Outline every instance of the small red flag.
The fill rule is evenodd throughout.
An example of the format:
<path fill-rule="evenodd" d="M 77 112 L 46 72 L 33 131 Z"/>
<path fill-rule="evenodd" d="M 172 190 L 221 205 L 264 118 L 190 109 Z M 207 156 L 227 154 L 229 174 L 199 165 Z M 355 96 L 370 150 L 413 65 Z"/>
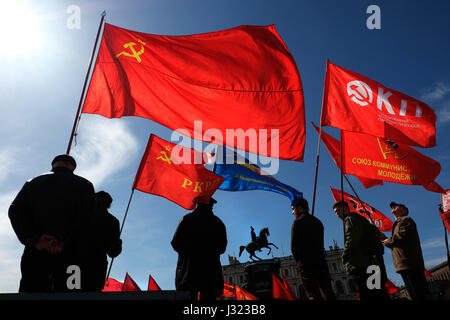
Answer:
<path fill-rule="evenodd" d="M 108 278 L 102 291 L 103 292 L 109 292 L 122 291 L 123 285 L 123 283 L 116 280 L 112 278 Z"/>
<path fill-rule="evenodd" d="M 322 129 L 321 140 L 325 145 L 335 163 L 340 170 L 341 167 L 341 145 L 340 141 L 328 134 Z M 372 179 L 356 176 L 366 189 L 374 186 L 383 185 L 383 181 L 381 180 Z M 319 133 L 319 129 L 312 121 L 312 124 L 315 129 L 317 133 Z"/>
<path fill-rule="evenodd" d="M 425 276 L 429 278 L 433 277 L 433 276 L 425 267 L 424 272 Z"/>
<path fill-rule="evenodd" d="M 274 300 L 275 299 L 288 300 L 296 300 L 295 294 L 294 296 L 293 296 L 281 281 L 275 274 L 272 274 L 273 295 Z"/>
<path fill-rule="evenodd" d="M 322 109 L 322 118 L 321 125 L 326 126 L 332 126 L 346 131 L 361 132 L 407 145 L 412 145 L 422 147 L 432 147 L 436 145 L 436 116 L 433 110 L 424 103 L 395 90 L 390 89 L 377 82 L 357 73 L 340 67 L 330 62 L 327 62 L 324 103 Z"/>
<path fill-rule="evenodd" d="M 223 300 L 225 298 L 232 298 L 236 299 L 236 291 L 235 286 L 225 281 L 224 282 L 224 288 L 222 296 L 219 299 L 219 300 Z"/>
<path fill-rule="evenodd" d="M 369 217 L 366 212 L 368 212 L 376 227 L 381 231 L 386 231 L 384 232 L 392 231 L 393 226 L 393 222 L 383 214 L 377 210 L 373 207 L 362 201 L 361 201 L 364 206 L 364 208 L 361 205 L 358 199 L 349 194 L 344 192 L 344 199 L 349 205 L 350 211 L 355 212 L 369 220 Z M 342 201 L 342 196 L 341 191 L 330 187 L 335 202 Z M 364 211 L 365 207 L 366 211 Z"/>
<path fill-rule="evenodd" d="M 390 295 L 395 293 L 399 291 L 399 288 L 393 283 L 388 279 L 386 283 L 384 285 L 385 290 L 388 295 Z"/>
<path fill-rule="evenodd" d="M 144 192 L 164 197 L 176 203 L 186 209 L 190 210 L 195 208 L 197 202 L 204 203 L 208 203 L 211 197 L 225 179 L 208 170 L 204 166 L 205 158 L 201 152 L 191 149 L 180 147 L 175 144 L 162 139 L 152 134 L 150 137 L 133 185 L 133 189 L 137 189 Z M 201 164 L 195 164 L 195 159 L 200 159 Z M 182 163 L 185 160 L 192 163 Z M 178 151 L 184 155 L 179 156 Z M 176 154 L 174 150 L 178 150 Z"/>
<path fill-rule="evenodd" d="M 122 291 L 141 291 L 141 290 L 137 284 L 135 282 L 129 275 L 127 272 L 125 278 L 123 285 Z"/>
<path fill-rule="evenodd" d="M 241 149 L 266 156 L 299 161 L 303 160 L 305 140 L 305 117 L 303 87 L 295 61 L 274 26 L 243 26 L 216 32 L 182 36 L 167 36 L 141 33 L 106 24 L 89 87 L 82 110 L 83 113 L 99 114 L 108 118 L 119 118 L 123 116 L 135 116 L 147 118 L 195 139 L 210 142 L 214 135 L 214 143 Z M 255 143 L 245 143 L 246 134 L 254 134 L 259 141 Z M 234 145 L 235 133 L 244 139 L 243 145 Z M 197 126 L 194 121 L 202 121 Z"/>
<path fill-rule="evenodd" d="M 283 282 L 284 287 L 286 288 L 289 294 L 293 299 L 290 300 L 295 300 L 297 299 L 296 295 L 294 291 L 284 274 L 282 274 Z"/>
<path fill-rule="evenodd" d="M 151 275 L 149 275 L 148 290 L 149 291 L 161 291 L 161 289 L 157 283 L 156 282 Z"/>
<path fill-rule="evenodd" d="M 432 183 L 439 174 L 441 170 L 440 163 L 422 154 L 410 146 L 403 144 L 398 144 L 394 142 L 370 135 L 356 132 L 341 131 L 344 156 L 343 171 L 348 174 L 395 183 L 427 186 Z"/>
<path fill-rule="evenodd" d="M 237 285 L 235 285 L 236 296 L 236 300 L 259 300 L 259 298 L 252 294 L 246 291 Z"/>

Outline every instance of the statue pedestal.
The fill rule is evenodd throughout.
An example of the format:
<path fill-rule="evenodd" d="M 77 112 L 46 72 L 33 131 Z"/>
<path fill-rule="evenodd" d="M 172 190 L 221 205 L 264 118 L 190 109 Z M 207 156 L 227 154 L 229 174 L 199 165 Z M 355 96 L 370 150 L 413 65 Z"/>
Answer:
<path fill-rule="evenodd" d="M 245 272 L 247 283 L 246 290 L 253 294 L 262 300 L 269 300 L 273 299 L 272 275 L 274 272 L 277 276 L 279 273 L 280 265 L 280 261 L 266 260 L 262 260 L 250 264 L 245 267 Z"/>

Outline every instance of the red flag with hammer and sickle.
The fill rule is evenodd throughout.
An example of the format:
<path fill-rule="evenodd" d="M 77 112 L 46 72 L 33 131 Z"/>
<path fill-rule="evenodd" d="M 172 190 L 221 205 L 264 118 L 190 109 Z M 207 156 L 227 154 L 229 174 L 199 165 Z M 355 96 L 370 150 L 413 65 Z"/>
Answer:
<path fill-rule="evenodd" d="M 334 127 L 347 131 L 360 132 L 395 141 L 397 143 L 422 147 L 432 147 L 436 145 L 436 116 L 433 110 L 424 103 L 398 91 L 388 88 L 373 80 L 357 73 L 340 67 L 328 61 L 325 83 L 321 125 Z"/>
<path fill-rule="evenodd" d="M 209 159 L 207 154 L 193 149 L 185 148 L 160 138 L 152 134 L 149 139 L 148 143 L 133 184 L 133 188 L 144 192 L 164 197 L 186 209 L 190 210 L 195 208 L 197 203 L 208 203 L 211 197 L 224 180 L 224 178 L 219 176 L 205 168 L 204 165 Z"/>
<path fill-rule="evenodd" d="M 214 135 L 214 143 L 244 150 L 256 154 L 290 160 L 303 161 L 305 140 L 305 117 L 303 88 L 295 61 L 274 26 L 243 26 L 216 32 L 182 36 L 166 36 L 141 33 L 106 24 L 92 77 L 82 110 L 83 113 L 99 114 L 108 118 L 119 118 L 125 116 L 136 116 L 150 119 L 173 130 L 177 130 L 193 139 L 210 142 Z M 251 134 L 259 141 L 246 143 L 245 137 Z M 244 138 L 243 142 L 235 144 L 236 135 Z M 201 125 L 195 125 L 195 121 L 201 121 Z"/>

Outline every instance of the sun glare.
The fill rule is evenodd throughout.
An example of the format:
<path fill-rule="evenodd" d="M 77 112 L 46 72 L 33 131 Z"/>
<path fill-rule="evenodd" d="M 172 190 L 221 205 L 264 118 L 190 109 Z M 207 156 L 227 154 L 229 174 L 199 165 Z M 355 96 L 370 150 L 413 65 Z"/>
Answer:
<path fill-rule="evenodd" d="M 23 1 L 11 0 L 6 1 L 1 1 L 0 8 L 0 55 L 15 56 L 25 56 L 29 55 L 39 47 L 42 39 L 42 35 L 39 29 L 40 20 L 38 15 Z"/>

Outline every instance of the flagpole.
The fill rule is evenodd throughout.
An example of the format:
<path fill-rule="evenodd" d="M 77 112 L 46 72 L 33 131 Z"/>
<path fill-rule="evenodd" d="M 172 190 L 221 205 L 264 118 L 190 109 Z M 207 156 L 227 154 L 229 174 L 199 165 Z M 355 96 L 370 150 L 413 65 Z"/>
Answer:
<path fill-rule="evenodd" d="M 97 46 L 99 37 L 106 14 L 106 11 L 102 11 L 101 18 L 96 38 L 93 50 L 91 56 L 89 64 L 81 94 L 77 111 L 72 130 L 67 149 L 66 154 L 69 154 L 70 152 L 73 139 L 76 135 L 76 131 L 81 115 L 80 113 L 84 95 L 87 85 L 88 80 Z"/>
<path fill-rule="evenodd" d="M 351 188 L 356 197 L 363 208 L 364 211 L 367 215 L 372 224 L 374 224 L 374 222 L 371 217 L 370 212 L 367 210 L 366 209 L 363 203 L 359 197 L 356 191 L 345 174 L 344 173 L 344 177 Z"/>
<path fill-rule="evenodd" d="M 130 205 L 134 192 L 135 189 L 133 188 L 131 193 L 130 196 L 126 210 L 124 217 L 122 221 L 122 222 L 119 234 L 119 238 L 120 238 L 124 225 L 128 212 Z M 109 277 L 113 262 L 114 262 L 114 258 L 112 258 L 109 266 L 105 281 L 106 282 Z"/>
<path fill-rule="evenodd" d="M 321 135 L 322 131 L 322 115 L 324 103 L 326 103 L 327 98 L 328 86 L 328 65 L 329 59 L 327 59 L 325 75 L 325 81 L 322 99 L 322 105 L 320 118 L 318 143 L 316 160 L 315 175 L 314 185 L 313 196 L 312 208 L 311 215 L 315 216 L 314 215 L 315 206 L 316 192 L 318 175 L 318 171 L 320 156 Z"/>

